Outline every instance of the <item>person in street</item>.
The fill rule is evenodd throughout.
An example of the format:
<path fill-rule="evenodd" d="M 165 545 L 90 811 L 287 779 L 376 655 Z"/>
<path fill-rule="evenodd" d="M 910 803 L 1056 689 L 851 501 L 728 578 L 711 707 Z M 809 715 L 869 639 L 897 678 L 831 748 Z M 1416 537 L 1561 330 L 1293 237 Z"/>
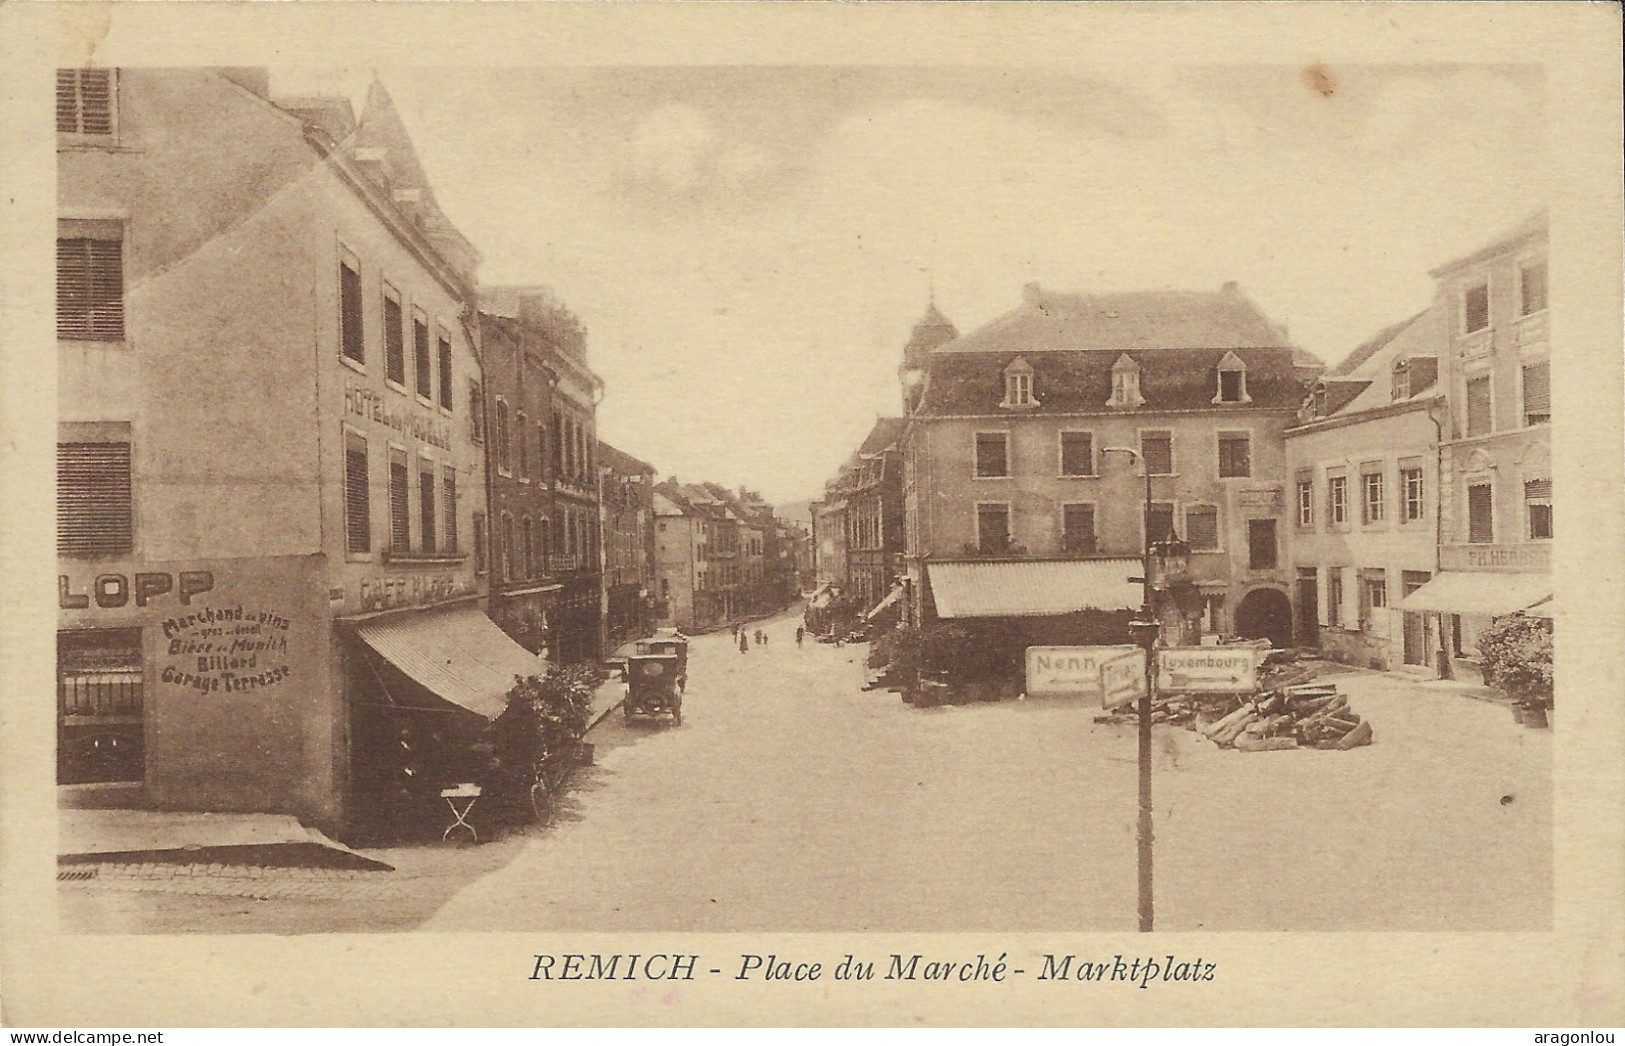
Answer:
<path fill-rule="evenodd" d="M 803 627 L 798 626 L 795 633 L 795 639 L 798 649 L 802 647 L 804 639 L 805 631 Z"/>
<path fill-rule="evenodd" d="M 739 637 L 739 649 L 742 655 L 748 653 L 749 647 L 748 637 L 746 637 L 741 630 Z"/>

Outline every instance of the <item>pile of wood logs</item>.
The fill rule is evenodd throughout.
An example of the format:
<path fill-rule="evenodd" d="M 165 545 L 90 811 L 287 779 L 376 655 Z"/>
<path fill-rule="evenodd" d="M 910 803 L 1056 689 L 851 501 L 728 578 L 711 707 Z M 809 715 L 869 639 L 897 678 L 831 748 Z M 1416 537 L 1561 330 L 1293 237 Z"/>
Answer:
<path fill-rule="evenodd" d="M 1301 747 L 1346 750 L 1372 743 L 1373 735 L 1370 724 L 1350 709 L 1347 699 L 1333 686 L 1311 684 L 1284 687 L 1242 702 L 1235 710 L 1219 719 L 1204 723 L 1198 718 L 1195 729 L 1219 745 L 1251 752 L 1290 749 Z"/>

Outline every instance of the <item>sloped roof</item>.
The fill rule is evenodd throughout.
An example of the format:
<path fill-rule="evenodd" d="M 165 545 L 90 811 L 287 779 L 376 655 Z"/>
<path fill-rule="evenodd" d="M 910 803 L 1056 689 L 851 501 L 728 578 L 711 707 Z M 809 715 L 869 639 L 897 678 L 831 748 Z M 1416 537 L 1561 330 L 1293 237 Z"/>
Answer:
<path fill-rule="evenodd" d="M 934 349 L 958 337 L 958 329 L 936 308 L 934 301 L 929 304 L 924 315 L 915 325 L 903 353 L 904 364 L 916 364 Z"/>
<path fill-rule="evenodd" d="M 1549 214 L 1547 209 L 1543 208 L 1526 216 L 1510 230 L 1496 237 L 1487 245 L 1471 253 L 1447 262 L 1431 270 L 1429 275 L 1437 279 L 1472 266 L 1504 252 L 1515 249 L 1548 234 Z"/>
<path fill-rule="evenodd" d="M 599 439 L 598 444 L 598 461 L 620 475 L 633 475 L 641 473 L 652 473 L 656 471 L 653 466 L 633 457 Z"/>
<path fill-rule="evenodd" d="M 1449 349 L 1446 310 L 1436 305 L 1411 318 L 1376 351 L 1351 372 L 1350 376 L 1365 379 L 1369 384 L 1360 394 L 1345 402 L 1343 413 L 1348 414 L 1393 404 L 1391 375 L 1396 361 L 1414 360 L 1407 400 L 1431 398 L 1435 393 L 1438 354 Z M 1337 412 L 1328 405 L 1328 415 Z"/>
<path fill-rule="evenodd" d="M 878 454 L 895 445 L 902 435 L 906 425 L 906 419 L 899 417 L 883 417 L 877 419 L 872 429 L 859 448 L 858 452 L 861 456 Z"/>
<path fill-rule="evenodd" d="M 687 514 L 684 508 L 678 504 L 664 492 L 657 490 L 653 497 L 653 506 L 656 516 L 682 516 Z"/>
<path fill-rule="evenodd" d="M 931 359 L 930 380 L 920 411 L 922 415 L 1096 413 L 1119 413 L 1106 405 L 1111 395 L 1111 369 L 1121 351 L 1065 350 L 1032 351 L 1009 348 L 1003 351 L 939 352 Z M 1176 410 L 1214 409 L 1218 363 L 1231 351 L 1246 365 L 1246 388 L 1252 402 L 1228 409 L 1297 409 L 1305 392 L 1295 373 L 1291 349 L 1284 346 L 1276 348 L 1204 348 L 1127 350 L 1140 368 L 1140 391 L 1145 401 L 1136 413 Z M 1039 406 L 1018 412 L 999 408 L 1005 392 L 1003 369 L 1018 355 L 1024 355 L 1033 368 L 1033 395 Z"/>
<path fill-rule="evenodd" d="M 1327 373 L 1328 377 L 1338 377 L 1351 375 L 1408 327 L 1420 319 L 1426 310 L 1386 327 L 1358 346 L 1341 362 Z"/>
<path fill-rule="evenodd" d="M 1060 294 L 1029 288 L 1024 304 L 979 329 L 936 348 L 934 356 L 963 353 L 1033 353 L 1093 350 L 1292 348 L 1283 333 L 1232 285 L 1218 292 L 1146 291 L 1100 295 Z"/>

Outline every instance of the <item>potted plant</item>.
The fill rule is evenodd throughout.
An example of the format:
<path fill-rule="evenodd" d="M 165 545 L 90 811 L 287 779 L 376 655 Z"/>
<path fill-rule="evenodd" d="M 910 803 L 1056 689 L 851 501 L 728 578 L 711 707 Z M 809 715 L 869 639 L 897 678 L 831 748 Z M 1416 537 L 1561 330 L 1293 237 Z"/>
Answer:
<path fill-rule="evenodd" d="M 1516 614 L 1495 619 L 1478 640 L 1486 682 L 1507 694 L 1515 703 L 1515 716 L 1520 708 L 1523 724 L 1538 728 L 1547 727 L 1553 700 L 1553 634 L 1550 620 Z"/>

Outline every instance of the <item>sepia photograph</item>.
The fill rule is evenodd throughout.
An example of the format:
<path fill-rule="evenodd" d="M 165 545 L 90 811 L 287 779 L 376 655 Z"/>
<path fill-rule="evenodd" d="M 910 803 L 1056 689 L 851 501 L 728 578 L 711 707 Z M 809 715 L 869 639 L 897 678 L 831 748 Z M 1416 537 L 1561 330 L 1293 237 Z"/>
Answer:
<path fill-rule="evenodd" d="M 1379 20 L 1334 4 L 1387 48 L 1145 49 L 1142 62 L 1058 58 L 1038 31 L 1173 32 L 1254 6 L 1018 5 L 763 5 L 568 5 L 398 14 L 495 45 L 490 57 L 323 43 L 311 26 L 364 34 L 381 16 L 338 4 L 331 15 L 203 4 L 206 18 L 260 17 L 267 41 L 153 43 L 171 4 L 143 13 L 29 18 L 41 50 L 6 83 L 29 139 L 41 213 L 8 264 L 13 316 L 38 342 L 6 340 L 8 460 L 6 554 L 55 591 L 7 597 L 6 733 L 27 717 L 30 759 L 6 762 L 6 836 L 56 851 L 6 866 L 7 893 L 26 879 L 54 947 L 194 961 L 267 942 L 318 979 L 334 951 L 395 940 L 501 970 L 517 1021 L 579 1023 L 1278 1023 L 1193 999 L 1265 985 L 1288 953 L 1380 967 L 1387 944 L 1420 955 L 1428 942 L 1543 941 L 1569 979 L 1489 1004 L 1498 1024 L 1620 1019 L 1618 951 L 1586 965 L 1584 937 L 1619 930 L 1619 724 L 1618 155 L 1574 149 L 1574 121 L 1606 143 L 1619 98 L 1576 105 L 1571 74 L 1505 40 L 1465 55 L 1399 44 Z M 770 1008 L 755 983 L 981 981 L 920 1012 L 855 985 L 834 1012 Z M 525 46 L 519 31 L 638 24 L 682 26 L 686 43 L 593 45 L 567 56 Z M 1469 1006 L 1321 1009 L 1302 999 L 1290 1023 L 1476 1023 Z M 552 1007 L 575 980 L 651 982 L 667 1011 Z M 1081 1001 L 1115 983 L 1175 995 L 1191 1020 Z M 1449 5 L 1394 17 L 1457 26 L 1477 5 L 1546 32 L 1536 4 Z M 731 7 L 769 43 L 749 51 L 704 42 Z M 457 1023 L 510 1023 L 436 991 L 421 1004 Z M 355 1006 L 336 1023 L 437 1023 L 435 1016 Z M 1607 199 L 1578 199 L 1575 166 L 1613 173 Z M 1570 36 L 1619 21 L 1551 4 Z M 959 1008 L 1009 979 L 995 1018 Z M 323 1023 L 306 1004 L 250 1023 Z M 29 986 L 27 1013 L 77 1019 Z M 132 1012 L 231 1023 L 148 1001 Z M 44 946 L 10 923 L 7 958 Z M 817 24 L 829 34 L 799 57 L 788 41 Z M 961 49 L 919 43 L 937 28 Z"/>

